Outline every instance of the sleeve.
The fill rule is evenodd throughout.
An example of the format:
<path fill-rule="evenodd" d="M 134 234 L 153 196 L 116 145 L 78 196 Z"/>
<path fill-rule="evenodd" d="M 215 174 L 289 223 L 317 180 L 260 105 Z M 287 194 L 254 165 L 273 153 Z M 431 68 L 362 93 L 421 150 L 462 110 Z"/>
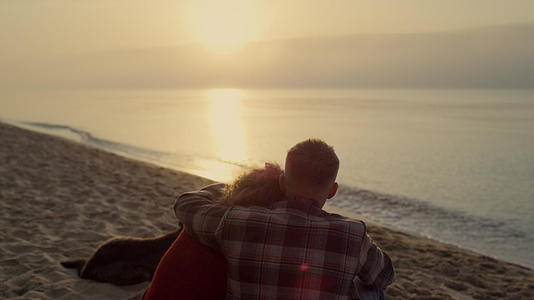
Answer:
<path fill-rule="evenodd" d="M 175 214 L 179 221 L 183 224 L 186 231 L 194 237 L 199 242 L 207 246 L 215 249 L 219 248 L 216 236 L 221 229 L 222 220 L 229 208 L 221 204 L 214 202 L 220 195 L 223 184 L 214 184 L 203 188 L 198 191 L 190 192 L 183 194 L 175 201 L 174 208 Z"/>
<path fill-rule="evenodd" d="M 363 237 L 360 255 L 360 266 L 359 271 L 355 280 L 358 281 L 365 286 L 368 286 L 383 289 L 394 281 L 395 275 L 395 271 L 390 257 L 384 252 L 374 243 L 369 235 L 365 232 Z"/>

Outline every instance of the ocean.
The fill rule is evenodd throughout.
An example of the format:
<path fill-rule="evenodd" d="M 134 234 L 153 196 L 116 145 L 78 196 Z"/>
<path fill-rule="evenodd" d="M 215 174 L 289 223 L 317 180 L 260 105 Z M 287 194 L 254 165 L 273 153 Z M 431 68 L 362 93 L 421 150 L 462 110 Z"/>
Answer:
<path fill-rule="evenodd" d="M 283 163 L 286 151 L 294 144 L 310 137 L 320 138 L 335 147 L 341 163 L 338 179 L 341 185 L 340 193 L 328 204 L 351 214 L 358 214 L 389 227 L 432 238 L 502 259 L 534 268 L 534 90 L 440 90 L 290 89 L 274 90 L 211 89 L 207 90 L 155 90 L 45 91 L 0 95 L 0 120 L 30 129 L 59 135 L 110 151 L 221 181 L 229 181 L 249 167 L 259 166 L 268 161 Z"/>

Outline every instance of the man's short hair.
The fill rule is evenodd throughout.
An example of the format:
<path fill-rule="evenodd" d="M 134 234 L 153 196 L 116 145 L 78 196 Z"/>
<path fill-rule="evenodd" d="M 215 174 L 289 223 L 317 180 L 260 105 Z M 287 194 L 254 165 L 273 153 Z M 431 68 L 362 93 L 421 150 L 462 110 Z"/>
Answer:
<path fill-rule="evenodd" d="M 324 141 L 317 139 L 308 139 L 297 144 L 290 149 L 287 154 L 285 168 L 286 177 L 293 183 L 302 186 L 322 188 L 329 187 L 335 180 L 339 167 L 339 160 L 332 146 L 328 145 Z"/>

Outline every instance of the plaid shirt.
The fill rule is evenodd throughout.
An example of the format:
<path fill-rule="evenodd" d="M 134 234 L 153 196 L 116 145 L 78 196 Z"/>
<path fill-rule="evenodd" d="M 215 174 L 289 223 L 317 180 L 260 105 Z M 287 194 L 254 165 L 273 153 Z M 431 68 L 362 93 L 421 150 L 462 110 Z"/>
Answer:
<path fill-rule="evenodd" d="M 328 213 L 312 205 L 310 200 L 295 198 L 275 202 L 270 208 L 237 206 L 229 207 L 213 201 L 220 196 L 220 186 L 212 185 L 195 192 L 185 193 L 177 199 L 174 208 L 177 217 L 184 225 L 187 231 L 203 244 L 218 250 L 225 256 L 228 264 L 227 299 L 351 299 L 358 298 L 358 284 L 370 285 L 382 289 L 393 281 L 394 271 L 390 258 L 375 245 L 366 233 L 366 226 L 362 221 L 350 220 L 338 215 Z"/>

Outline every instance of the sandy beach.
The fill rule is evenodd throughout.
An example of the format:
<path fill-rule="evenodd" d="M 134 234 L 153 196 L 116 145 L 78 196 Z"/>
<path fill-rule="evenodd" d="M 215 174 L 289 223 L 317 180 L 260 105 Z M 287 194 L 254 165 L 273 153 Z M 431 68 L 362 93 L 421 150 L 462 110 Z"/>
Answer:
<path fill-rule="evenodd" d="M 138 297 L 148 283 L 126 286 L 119 286 L 80 279 L 74 270 L 62 268 L 60 261 L 90 255 L 98 245 L 111 238 L 124 236 L 151 237 L 166 233 L 176 228 L 177 222 L 171 208 L 176 196 L 210 183 L 208 179 L 130 159 L 79 144 L 62 138 L 41 134 L 0 123 L 0 268 L 0 298 L 17 299 L 130 299 Z M 425 238 L 414 236 L 371 223 L 369 232 L 376 242 L 391 255 L 397 269 L 397 281 L 385 291 L 388 299 L 532 299 L 534 295 L 534 271 L 529 269 Z"/>

